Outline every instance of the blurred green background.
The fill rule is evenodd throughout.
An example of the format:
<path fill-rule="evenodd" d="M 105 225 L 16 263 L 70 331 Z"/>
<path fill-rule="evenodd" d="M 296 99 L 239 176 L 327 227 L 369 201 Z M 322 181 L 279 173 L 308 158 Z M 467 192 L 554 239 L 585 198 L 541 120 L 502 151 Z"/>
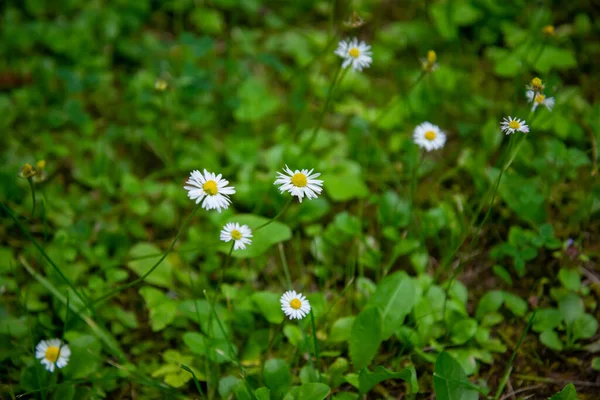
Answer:
<path fill-rule="evenodd" d="M 470 380 L 483 393 L 495 394 L 507 362 L 535 308 L 539 310 L 515 362 L 508 392 L 524 388 L 544 399 L 574 380 L 581 399 L 597 399 L 600 343 L 597 328 L 600 281 L 598 272 L 600 191 L 598 180 L 600 22 L 594 1 L 505 1 L 490 0 L 404 1 L 114 0 L 27 0 L 0 2 L 0 200 L 5 206 L 0 213 L 0 396 L 62 399 L 199 398 L 194 378 L 180 364 L 193 368 L 205 395 L 214 398 L 270 398 L 254 389 L 268 387 L 271 399 L 336 398 L 395 398 L 416 389 L 390 374 L 369 388 L 366 368 L 382 366 L 393 372 L 412 366 L 421 399 L 434 393 L 433 372 L 444 374 L 438 354 L 450 354 Z M 223 174 L 236 188 L 232 208 L 222 213 L 199 211 L 184 231 L 174 250 L 143 284 L 129 287 L 89 311 L 60 276 L 59 269 L 86 298 L 94 299 L 144 274 L 166 250 L 194 206 L 182 186 L 193 169 L 205 169 Z M 289 199 L 273 185 L 276 172 L 284 167 L 317 169 L 325 183 L 322 197 L 293 205 L 223 271 L 228 246 L 218 243 L 219 231 L 226 221 L 239 220 L 254 226 L 275 216 Z M 284 322 L 278 299 L 286 288 L 282 264 L 288 264 L 295 289 L 307 295 L 315 312 L 325 392 L 307 395 L 317 380 L 310 321 Z M 354 36 L 372 45 L 373 64 L 361 73 L 350 71 L 329 91 L 341 59 L 333 54 L 339 40 Z M 73 353 L 68 367 L 50 376 L 31 351 L 39 340 L 64 336 Z M 492 205 L 492 193 L 505 161 L 509 138 L 499 131 L 501 118 L 511 115 L 528 120 L 530 131 L 500 183 Z M 449 138 L 443 149 L 423 155 L 411 140 L 414 127 L 426 120 L 440 126 Z M 537 76 L 557 103 L 552 112 L 542 107 L 531 114 L 524 87 Z M 18 176 L 23 165 L 46 161 L 33 178 L 35 206 L 28 181 Z M 216 328 L 205 292 L 221 294 L 217 312 L 226 332 Z M 420 60 L 435 49 L 440 67 L 425 74 Z M 320 115 L 330 94 L 331 104 L 321 124 Z M 459 280 L 448 290 L 454 270 Z M 310 134 L 321 127 L 313 144 Z"/>

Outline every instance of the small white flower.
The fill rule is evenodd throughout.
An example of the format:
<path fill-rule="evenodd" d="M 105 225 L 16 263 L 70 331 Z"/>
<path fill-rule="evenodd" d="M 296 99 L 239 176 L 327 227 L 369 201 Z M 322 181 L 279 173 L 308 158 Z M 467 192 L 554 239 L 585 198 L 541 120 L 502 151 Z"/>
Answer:
<path fill-rule="evenodd" d="M 227 209 L 231 203 L 229 196 L 236 193 L 234 187 L 226 186 L 230 183 L 227 180 L 223 179 L 221 174 L 217 175 L 206 170 L 202 173 L 195 169 L 186 183 L 190 186 L 183 186 L 188 192 L 188 197 L 193 200 L 196 200 L 196 204 L 203 200 L 202 207 L 207 210 L 216 209 L 220 213 L 222 209 Z"/>
<path fill-rule="evenodd" d="M 37 346 L 35 355 L 37 359 L 40 359 L 42 363 L 48 371 L 53 372 L 55 367 L 62 368 L 68 364 L 71 353 L 69 347 L 65 344 L 61 344 L 61 339 L 51 339 L 49 340 L 41 340 Z"/>
<path fill-rule="evenodd" d="M 514 133 L 515 131 L 519 131 L 525 133 L 529 133 L 529 127 L 525 123 L 526 121 L 515 118 L 515 119 L 509 116 L 508 118 L 504 118 L 501 124 L 501 128 L 503 132 L 507 135 Z"/>
<path fill-rule="evenodd" d="M 541 93 L 534 92 L 533 90 L 527 90 L 526 95 L 527 99 L 532 102 L 532 112 L 540 105 L 545 105 L 550 112 L 555 104 L 555 99 L 552 97 L 546 97 Z"/>
<path fill-rule="evenodd" d="M 446 140 L 446 135 L 441 131 L 439 127 L 435 125 L 428 122 L 424 122 L 415 128 L 413 134 L 413 139 L 416 144 L 427 151 L 435 150 L 444 147 Z"/>
<path fill-rule="evenodd" d="M 234 240 L 234 251 L 239 249 L 244 250 L 246 246 L 251 244 L 252 240 L 250 239 L 253 235 L 251 229 L 246 225 L 240 225 L 238 222 L 234 223 L 230 222 L 225 225 L 221 231 L 220 236 L 220 240 L 227 242 Z"/>
<path fill-rule="evenodd" d="M 278 175 L 274 183 L 276 185 L 281 185 L 278 189 L 282 192 L 287 191 L 293 195 L 291 196 L 297 196 L 300 202 L 302 202 L 304 195 L 309 199 L 318 197 L 322 190 L 323 181 L 315 179 L 320 176 L 320 173 L 312 173 L 313 169 L 309 170 L 305 169 L 292 171 L 287 165 L 284 169 L 285 174 L 280 172 L 277 173 Z"/>
<path fill-rule="evenodd" d="M 302 319 L 310 312 L 311 308 L 308 300 L 301 293 L 297 293 L 293 291 L 288 291 L 283 294 L 280 300 L 282 309 L 287 316 L 291 319 Z"/>
<path fill-rule="evenodd" d="M 367 45 L 362 41 L 359 43 L 357 38 L 340 41 L 338 47 L 334 53 L 344 59 L 342 66 L 343 69 L 351 65 L 353 70 L 358 71 L 362 71 L 363 68 L 368 68 L 372 61 L 372 57 L 371 46 Z"/>

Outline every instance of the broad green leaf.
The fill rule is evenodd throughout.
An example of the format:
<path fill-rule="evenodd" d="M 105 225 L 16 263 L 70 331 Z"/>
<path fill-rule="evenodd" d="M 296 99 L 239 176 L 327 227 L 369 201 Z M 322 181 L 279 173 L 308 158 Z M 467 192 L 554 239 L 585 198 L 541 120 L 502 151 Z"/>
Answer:
<path fill-rule="evenodd" d="M 536 332 L 542 332 L 556 328 L 562 321 L 562 315 L 560 311 L 556 309 L 539 309 L 536 313 L 532 326 L 532 330 Z"/>
<path fill-rule="evenodd" d="M 279 324 L 283 322 L 284 318 L 284 313 L 281 308 L 280 299 L 280 295 L 270 292 L 263 291 L 254 293 L 251 297 L 254 302 L 258 307 L 263 315 L 267 320 L 269 322 L 275 324 Z"/>
<path fill-rule="evenodd" d="M 507 308 L 511 310 L 514 315 L 519 317 L 523 317 L 527 311 L 528 307 L 527 303 L 525 300 L 518 296 L 506 291 L 503 292 L 504 298 L 504 303 Z"/>
<path fill-rule="evenodd" d="M 553 330 L 546 330 L 540 334 L 540 341 L 546 346 L 554 350 L 558 351 L 562 351 L 564 347 L 563 343 L 560 339 L 557 333 Z"/>
<path fill-rule="evenodd" d="M 349 171 L 342 174 L 324 174 L 321 179 L 324 181 L 324 186 L 326 194 L 335 202 L 344 202 L 349 200 L 368 197 L 369 190 L 360 174 L 351 174 Z"/>
<path fill-rule="evenodd" d="M 256 228 L 271 220 L 270 219 L 251 214 L 240 214 L 229 218 L 226 222 L 236 222 L 249 226 L 253 231 L 252 243 L 247 246 L 245 250 L 237 250 L 232 252 L 232 257 L 237 258 L 250 258 L 258 256 L 266 252 L 272 246 L 277 243 L 285 241 L 290 239 L 292 234 L 291 229 L 286 225 L 278 221 L 275 221 L 255 232 Z M 223 252 L 228 253 L 231 247 L 231 243 L 222 243 L 219 248 Z"/>
<path fill-rule="evenodd" d="M 265 387 L 261 387 L 261 388 L 256 389 L 255 394 L 257 400 L 270 400 L 270 391 L 269 389 Z"/>
<path fill-rule="evenodd" d="M 404 272 L 400 271 L 385 278 L 378 284 L 375 292 L 371 298 L 369 304 L 380 308 L 383 321 L 383 340 L 387 339 L 397 330 L 402 326 L 405 318 L 412 310 L 415 300 L 415 287 L 412 279 Z"/>
<path fill-rule="evenodd" d="M 239 86 L 238 92 L 238 96 L 240 100 L 240 105 L 234 112 L 235 118 L 239 121 L 248 122 L 257 121 L 276 111 L 279 107 L 280 103 L 278 98 L 272 93 L 274 93 L 262 79 L 258 79 L 254 77 L 250 77 Z"/>
<path fill-rule="evenodd" d="M 572 327 L 572 340 L 575 341 L 579 339 L 588 339 L 594 336 L 598 328 L 598 321 L 591 314 L 587 314 L 587 313 L 580 316 L 573 322 Z"/>
<path fill-rule="evenodd" d="M 577 319 L 585 313 L 583 301 L 580 297 L 572 293 L 565 295 L 560 301 L 559 304 L 559 309 L 562 315 L 562 317 L 568 327 Z"/>
<path fill-rule="evenodd" d="M 349 340 L 351 336 L 352 326 L 356 317 L 344 317 L 336 320 L 332 327 L 328 340 L 335 343 L 347 341 Z"/>
<path fill-rule="evenodd" d="M 101 343 L 93 335 L 82 335 L 72 339 L 65 337 L 71 351 L 68 365 L 62 371 L 67 379 L 77 379 L 89 377 L 101 368 L 102 364 L 100 354 L 102 347 Z"/>
<path fill-rule="evenodd" d="M 321 383 L 307 383 L 298 387 L 294 387 L 284 398 L 284 400 L 323 400 L 329 395 L 330 391 L 330 387 L 325 384 Z"/>
<path fill-rule="evenodd" d="M 353 364 L 356 369 L 361 369 L 370 363 L 377 353 L 382 340 L 382 317 L 381 312 L 378 307 L 368 307 L 361 312 L 356 318 L 352 326 L 352 333 L 349 342 L 349 353 Z"/>
<path fill-rule="evenodd" d="M 464 344 L 469 340 L 474 337 L 477 330 L 478 325 L 476 320 L 470 318 L 466 318 L 453 325 L 451 329 L 451 339 L 453 343 L 458 344 Z"/>
<path fill-rule="evenodd" d="M 581 283 L 581 278 L 579 272 L 573 269 L 561 268 L 558 275 L 559 279 L 565 288 L 574 291 L 578 291 L 580 287 Z"/>
<path fill-rule="evenodd" d="M 160 259 L 163 252 L 157 247 L 150 243 L 143 242 L 135 245 L 129 250 L 129 258 L 140 258 L 128 262 L 126 265 L 138 275 L 142 276 L 148 272 Z M 172 265 L 167 256 L 150 275 L 146 277 L 145 282 L 166 288 L 170 288 L 173 286 L 172 277 Z"/>
<path fill-rule="evenodd" d="M 476 312 L 476 319 L 481 320 L 486 314 L 497 311 L 502 305 L 504 301 L 504 295 L 502 291 L 489 291 L 481 298 L 478 306 Z"/>
<path fill-rule="evenodd" d="M 437 358 L 434 369 L 434 390 L 437 400 L 476 400 L 479 398 L 478 393 L 468 379 L 466 374 L 459 363 L 455 360 L 446 352 L 442 352 Z"/>
<path fill-rule="evenodd" d="M 290 368 L 284 359 L 271 359 L 266 361 L 263 367 L 263 377 L 265 385 L 271 392 L 272 398 L 278 399 L 282 397 L 284 393 L 286 393 L 291 384 L 292 378 Z"/>
<path fill-rule="evenodd" d="M 151 323 L 152 330 L 156 332 L 161 330 L 173 322 L 177 313 L 177 303 L 175 300 L 168 298 L 161 290 L 148 286 L 146 286 L 138 290 L 146 302 L 148 307 L 150 310 L 149 314 Z"/>
<path fill-rule="evenodd" d="M 549 400 L 578 400 L 577 394 L 575 386 L 571 383 L 569 383 L 558 393 L 549 398 Z"/>
<path fill-rule="evenodd" d="M 365 367 L 361 370 L 358 378 L 360 395 L 364 394 L 368 392 L 379 383 L 388 379 L 401 379 L 410 384 L 410 393 L 417 393 L 419 389 L 416 373 L 414 367 L 409 367 L 397 372 L 390 371 L 382 366 L 377 366 L 375 370 L 371 372 Z"/>
<path fill-rule="evenodd" d="M 197 332 L 186 332 L 183 336 L 183 340 L 187 347 L 195 354 L 202 355 L 206 355 L 207 340 L 205 336 Z"/>

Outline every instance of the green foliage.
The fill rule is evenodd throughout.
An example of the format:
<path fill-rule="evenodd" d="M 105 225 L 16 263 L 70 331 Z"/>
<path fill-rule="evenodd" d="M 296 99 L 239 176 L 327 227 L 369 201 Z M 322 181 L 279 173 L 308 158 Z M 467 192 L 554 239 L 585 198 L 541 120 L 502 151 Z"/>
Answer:
<path fill-rule="evenodd" d="M 465 373 L 458 362 L 453 359 L 448 353 L 442 351 L 436 359 L 434 373 L 434 390 L 437 399 L 444 400 L 474 400 L 478 398 L 478 393 L 473 385 L 469 381 Z"/>

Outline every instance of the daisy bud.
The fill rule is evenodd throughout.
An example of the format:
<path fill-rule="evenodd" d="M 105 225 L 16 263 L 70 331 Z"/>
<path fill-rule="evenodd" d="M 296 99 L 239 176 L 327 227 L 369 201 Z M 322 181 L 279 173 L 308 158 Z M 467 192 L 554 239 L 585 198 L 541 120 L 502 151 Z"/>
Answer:
<path fill-rule="evenodd" d="M 36 172 L 35 168 L 30 165 L 29 163 L 25 163 L 21 170 L 20 175 L 23 178 L 28 179 L 32 177 L 36 174 Z"/>

